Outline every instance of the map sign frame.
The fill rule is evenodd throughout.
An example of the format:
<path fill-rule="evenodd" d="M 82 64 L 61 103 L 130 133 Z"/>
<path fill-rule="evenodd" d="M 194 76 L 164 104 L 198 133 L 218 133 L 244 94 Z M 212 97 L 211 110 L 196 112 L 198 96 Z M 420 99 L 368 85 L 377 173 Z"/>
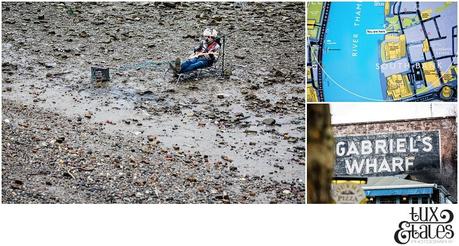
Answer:
<path fill-rule="evenodd" d="M 377 102 L 396 101 L 457 101 L 457 2 L 335 2 L 307 2 L 307 75 L 306 94 L 308 102 L 331 102 L 335 101 L 350 102 L 373 101 Z"/>

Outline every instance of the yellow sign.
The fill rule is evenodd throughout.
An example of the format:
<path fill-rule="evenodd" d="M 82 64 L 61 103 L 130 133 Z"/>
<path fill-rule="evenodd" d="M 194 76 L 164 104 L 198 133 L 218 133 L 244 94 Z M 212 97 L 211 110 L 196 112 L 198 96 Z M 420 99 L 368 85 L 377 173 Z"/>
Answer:
<path fill-rule="evenodd" d="M 353 204 L 366 203 L 366 196 L 364 191 L 361 185 L 354 182 L 342 182 L 344 183 L 340 183 L 332 184 L 332 197 L 336 203 L 341 204 Z"/>

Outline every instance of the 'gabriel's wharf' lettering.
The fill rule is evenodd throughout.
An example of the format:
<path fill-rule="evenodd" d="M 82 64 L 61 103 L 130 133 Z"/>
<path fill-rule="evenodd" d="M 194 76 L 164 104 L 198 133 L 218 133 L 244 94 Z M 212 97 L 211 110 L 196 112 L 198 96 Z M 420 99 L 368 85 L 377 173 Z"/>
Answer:
<path fill-rule="evenodd" d="M 347 175 L 376 175 L 384 173 L 402 173 L 411 171 L 417 168 L 435 167 L 439 165 L 439 141 L 438 132 L 415 132 L 413 133 L 405 133 L 393 134 L 395 133 L 373 135 L 338 137 L 336 139 L 336 152 L 337 160 L 336 169 L 338 174 Z"/>

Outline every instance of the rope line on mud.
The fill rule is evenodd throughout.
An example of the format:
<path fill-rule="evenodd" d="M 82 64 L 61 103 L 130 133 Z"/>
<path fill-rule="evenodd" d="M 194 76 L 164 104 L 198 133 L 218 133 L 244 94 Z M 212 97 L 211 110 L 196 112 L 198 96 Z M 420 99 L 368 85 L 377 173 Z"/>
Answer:
<path fill-rule="evenodd" d="M 153 69 L 158 68 L 165 64 L 168 64 L 174 61 L 163 61 L 155 62 L 151 60 L 147 60 L 141 63 L 125 64 L 117 67 L 111 68 L 113 70 L 117 72 L 123 72 L 128 70 L 141 69 L 146 69 L 150 68 Z"/>

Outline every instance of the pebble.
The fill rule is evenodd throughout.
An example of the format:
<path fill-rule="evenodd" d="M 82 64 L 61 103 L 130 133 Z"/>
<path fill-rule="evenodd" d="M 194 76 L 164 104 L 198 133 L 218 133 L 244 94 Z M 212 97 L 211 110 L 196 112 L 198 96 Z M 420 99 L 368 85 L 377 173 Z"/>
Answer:
<path fill-rule="evenodd" d="M 229 157 L 225 155 L 221 156 L 222 159 L 229 162 L 230 162 L 234 161 Z"/>
<path fill-rule="evenodd" d="M 263 123 L 267 125 L 274 125 L 276 122 L 276 120 L 272 118 L 267 118 L 263 120 Z"/>
<path fill-rule="evenodd" d="M 287 195 L 291 194 L 291 191 L 290 190 L 284 190 L 281 192 L 285 195 Z"/>
<path fill-rule="evenodd" d="M 58 137 L 56 140 L 57 143 L 63 143 L 65 141 L 65 137 L 61 136 L 62 137 Z"/>

